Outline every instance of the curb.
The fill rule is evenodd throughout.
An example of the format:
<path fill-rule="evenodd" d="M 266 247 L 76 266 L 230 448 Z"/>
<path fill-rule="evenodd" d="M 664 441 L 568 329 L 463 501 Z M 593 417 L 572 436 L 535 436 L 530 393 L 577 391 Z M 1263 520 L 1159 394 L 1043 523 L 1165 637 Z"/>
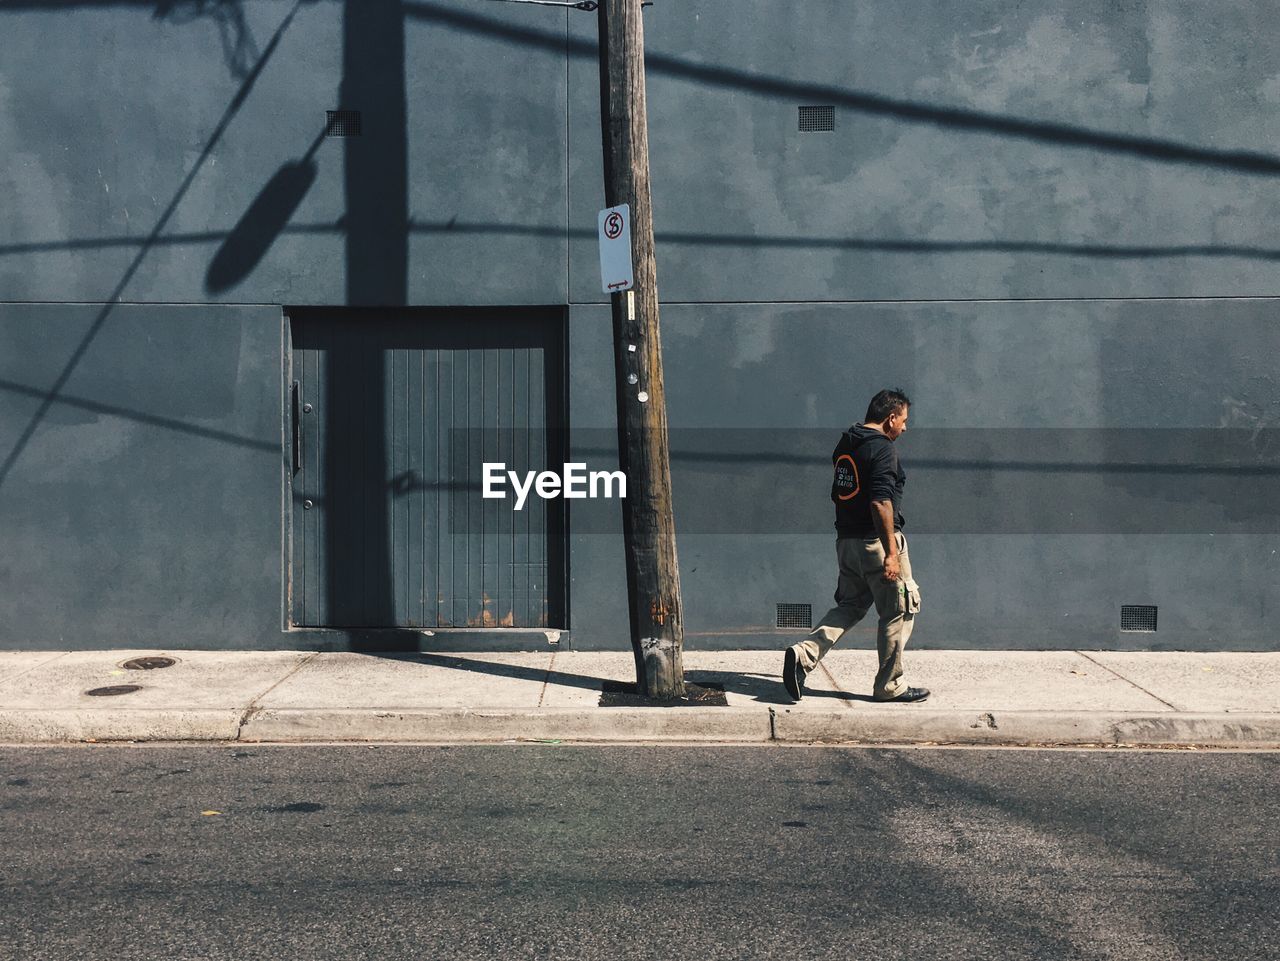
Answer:
<path fill-rule="evenodd" d="M 1011 711 L 1007 712 L 931 711 L 905 706 L 870 712 L 797 711 L 786 708 L 678 708 L 406 709 L 256 709 L 245 714 L 238 710 L 0 710 L 0 744 L 101 741 L 232 742 L 370 742 L 424 741 L 466 743 L 550 740 L 587 743 L 672 742 L 743 744 L 832 744 L 893 745 L 1218 747 L 1280 750 L 1280 714 L 1215 714 Z"/>
<path fill-rule="evenodd" d="M 924 711 L 903 706 L 900 716 L 875 716 L 864 713 L 825 713 L 777 711 L 774 724 L 775 740 L 782 742 L 807 743 L 907 743 L 1012 746 L 1052 745 L 1280 748 L 1280 714 L 1146 714 L 1094 712 L 986 712 Z"/>
<path fill-rule="evenodd" d="M 0 743 L 36 743 L 88 741 L 233 741 L 237 739 L 243 710 L 179 710 L 175 709 L 51 710 L 11 709 L 0 711 Z"/>
<path fill-rule="evenodd" d="M 679 740 L 715 743 L 764 743 L 771 740 L 771 713 L 757 709 L 695 709 L 677 707 L 640 709 L 461 709 L 428 711 L 265 709 L 252 712 L 240 730 L 240 740 L 262 741 L 429 740 L 489 743 L 514 739 L 537 740 L 547 739 L 598 742 Z"/>

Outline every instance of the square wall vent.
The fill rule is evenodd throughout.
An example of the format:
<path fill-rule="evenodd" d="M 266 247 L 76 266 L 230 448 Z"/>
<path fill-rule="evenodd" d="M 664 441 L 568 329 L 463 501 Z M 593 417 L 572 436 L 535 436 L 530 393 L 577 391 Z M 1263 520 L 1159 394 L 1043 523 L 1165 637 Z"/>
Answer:
<path fill-rule="evenodd" d="M 817 106 L 810 105 L 808 106 L 799 106 L 799 130 L 805 132 L 831 131 L 835 130 L 834 106 L 826 105 Z"/>
<path fill-rule="evenodd" d="M 1157 632 L 1157 607 L 1141 605 L 1122 605 L 1121 610 L 1121 632 Z"/>
<path fill-rule="evenodd" d="M 327 116 L 326 135 L 333 137 L 349 137 L 360 136 L 362 132 L 362 116 L 360 111 L 348 110 L 329 110 Z"/>
<path fill-rule="evenodd" d="M 797 628 L 808 629 L 812 628 L 812 608 L 810 604 L 787 603 L 777 603 L 776 608 L 776 627 L 781 628 Z"/>

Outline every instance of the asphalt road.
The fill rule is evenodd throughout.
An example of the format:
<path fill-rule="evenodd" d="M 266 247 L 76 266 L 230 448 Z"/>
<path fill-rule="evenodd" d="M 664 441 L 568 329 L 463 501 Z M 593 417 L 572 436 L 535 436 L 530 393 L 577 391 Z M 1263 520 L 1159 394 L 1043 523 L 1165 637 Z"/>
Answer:
<path fill-rule="evenodd" d="M 9 959 L 507 959 L 833 958 L 846 959 L 1268 959 L 1280 958 L 1280 754 L 511 745 L 480 747 L 146 747 L 0 748 L 0 958 Z"/>

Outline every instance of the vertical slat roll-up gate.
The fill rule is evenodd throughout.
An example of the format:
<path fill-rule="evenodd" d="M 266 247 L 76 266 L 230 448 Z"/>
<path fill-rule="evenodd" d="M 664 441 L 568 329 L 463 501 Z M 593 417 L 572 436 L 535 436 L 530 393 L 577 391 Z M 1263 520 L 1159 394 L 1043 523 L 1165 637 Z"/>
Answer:
<path fill-rule="evenodd" d="M 563 311 L 554 309 L 436 309 L 413 311 L 343 309 L 291 310 L 288 401 L 291 516 L 289 609 L 293 626 L 384 628 L 427 627 L 558 628 L 565 620 L 565 513 L 562 501 L 530 497 L 520 512 L 513 511 L 513 500 L 482 499 L 482 463 L 495 461 L 521 473 L 562 468 L 565 408 Z"/>

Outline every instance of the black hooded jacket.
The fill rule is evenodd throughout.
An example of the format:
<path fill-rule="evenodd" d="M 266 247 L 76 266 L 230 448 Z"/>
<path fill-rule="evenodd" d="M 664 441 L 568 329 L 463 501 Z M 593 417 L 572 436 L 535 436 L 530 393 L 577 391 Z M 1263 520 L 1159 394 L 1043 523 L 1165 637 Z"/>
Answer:
<path fill-rule="evenodd" d="M 832 455 L 834 474 L 831 496 L 836 508 L 836 526 L 838 537 L 869 539 L 880 536 L 871 512 L 871 502 L 885 500 L 892 501 L 895 529 L 900 531 L 906 524 L 900 509 L 902 494 L 906 479 L 894 443 L 879 431 L 856 424 L 844 432 Z"/>

